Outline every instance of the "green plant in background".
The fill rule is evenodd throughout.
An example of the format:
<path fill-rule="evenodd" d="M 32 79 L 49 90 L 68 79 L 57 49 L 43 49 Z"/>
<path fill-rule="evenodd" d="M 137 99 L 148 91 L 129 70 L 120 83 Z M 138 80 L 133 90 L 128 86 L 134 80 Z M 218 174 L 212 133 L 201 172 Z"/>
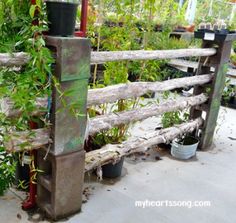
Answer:
<path fill-rule="evenodd" d="M 196 12 L 195 21 L 196 26 L 202 22 L 209 22 L 213 24 L 220 21 L 224 21 L 227 25 L 230 30 L 235 29 L 236 16 L 232 12 L 233 6 L 229 0 L 214 1 L 212 5 L 211 6 L 211 1 L 205 0 L 198 0 L 197 8 Z"/>
<path fill-rule="evenodd" d="M 172 0 L 142 0 L 116 0 L 112 1 L 106 0 L 92 0 L 90 5 L 93 10 L 93 18 L 90 22 L 88 32 L 92 42 L 94 50 L 101 51 L 134 50 L 156 50 L 177 49 L 193 47 L 200 47 L 200 40 L 188 41 L 181 39 L 170 38 L 170 34 L 175 27 L 179 25 L 182 26 L 187 24 L 185 20 L 185 14 L 188 3 L 186 0 L 183 7 L 179 9 L 178 1 Z M 180 72 L 173 73 L 167 65 L 168 60 L 153 60 L 151 61 L 131 61 L 106 63 L 103 68 L 103 77 L 97 77 L 98 66 L 95 66 L 93 80 L 91 86 L 93 88 L 122 83 L 130 81 L 159 81 L 167 79 L 170 77 L 182 77 Z M 209 11 L 209 1 L 203 0 L 198 0 L 197 13 L 195 22 L 196 27 L 203 20 L 207 22 L 209 21 L 213 23 L 221 17 L 227 16 L 228 12 L 219 17 L 217 10 L 221 8 L 220 4 L 214 4 L 213 9 L 213 13 L 208 19 Z M 92 108 L 91 111 L 102 114 L 115 111 L 122 111 L 122 109 L 129 109 L 138 105 L 137 100 L 128 101 L 122 100 L 112 106 L 108 105 L 103 105 L 98 108 Z M 163 126 L 168 127 L 174 124 L 178 124 L 187 119 L 187 113 L 183 115 L 180 111 L 163 114 Z M 101 144 L 113 142 L 112 136 L 114 136 L 114 141 L 120 141 L 117 137 L 118 129 L 124 127 L 122 126 L 113 129 L 107 132 L 100 133 L 97 139 L 104 142 Z M 189 58 L 195 62 L 196 58 Z M 97 16 L 97 20 L 93 19 Z"/>
<path fill-rule="evenodd" d="M 103 0 L 98 1 L 92 0 L 90 6 L 93 10 L 92 15 L 97 15 L 97 23 L 95 24 L 93 19 L 90 20 L 88 33 L 93 45 L 93 49 L 99 51 L 135 50 L 156 50 L 169 49 L 188 48 L 189 42 L 168 37 L 171 31 L 178 23 L 184 24 L 184 10 L 177 11 L 178 3 L 173 0 L 164 1 L 150 0 L 141 1 L 137 0 L 117 0 L 113 1 Z M 162 71 L 168 61 L 160 60 L 153 60 L 151 61 L 139 61 L 111 62 L 104 64 L 104 70 L 102 79 L 97 77 L 98 66 L 95 66 L 93 73 L 93 79 L 91 85 L 92 88 L 101 87 L 122 83 L 126 83 L 131 80 L 134 81 L 160 81 L 168 77 L 168 72 Z M 123 140 L 127 137 L 128 126 L 120 126 L 107 131 L 97 134 L 93 139 L 96 144 L 101 146 L 108 143 L 117 143 Z M 90 108 L 90 117 L 96 113 L 105 114 L 111 112 L 118 112 L 138 106 L 137 99 L 131 100 L 120 100 L 112 106 L 108 105 L 102 105 L 98 108 Z M 163 32 L 156 32 L 159 25 L 163 30 Z"/>
<path fill-rule="evenodd" d="M 236 50 L 236 42 L 235 40 L 232 44 L 232 48 L 235 53 Z"/>
<path fill-rule="evenodd" d="M 177 111 L 173 112 L 168 112 L 164 113 L 161 120 L 163 128 L 167 128 L 172 126 L 180 124 L 188 120 L 189 114 L 187 113 L 182 114 L 182 112 L 180 111 Z"/>
<path fill-rule="evenodd" d="M 230 59 L 231 63 L 234 65 L 236 65 L 236 54 L 234 53 L 235 54 L 231 54 Z"/>
<path fill-rule="evenodd" d="M 6 153 L 4 148 L 1 145 L 0 147 L 0 196 L 2 196 L 7 189 L 11 186 L 14 181 L 15 173 L 15 169 L 16 163 L 14 158 L 13 155 Z"/>
<path fill-rule="evenodd" d="M 126 10 L 120 7 L 120 2 L 115 1 L 113 6 L 118 13 L 119 14 L 118 18 L 122 18 L 122 20 L 113 19 L 99 26 L 95 32 L 97 32 L 94 40 L 92 37 L 92 41 L 97 48 L 97 50 L 110 50 L 114 51 L 119 50 L 131 50 L 138 49 L 139 29 L 135 26 L 133 26 L 135 19 L 133 15 L 134 5 L 132 0 L 129 5 L 126 3 Z M 104 76 L 103 80 L 97 80 L 97 65 L 95 68 L 92 86 L 93 88 L 98 87 L 122 83 L 126 83 L 128 80 L 128 72 L 129 62 L 112 62 L 104 64 L 105 70 L 103 76 Z M 97 146 L 101 146 L 110 143 L 118 143 L 124 140 L 127 136 L 127 132 L 128 126 L 122 124 L 121 126 L 113 128 L 111 130 L 100 133 L 93 137 L 93 141 Z M 104 114 L 110 112 L 118 112 L 123 111 L 128 109 L 133 105 L 129 101 L 123 100 L 119 100 L 114 106 L 102 105 L 100 106 L 101 114 Z M 109 4 L 108 1 L 100 1 L 99 8 L 105 8 L 103 4 Z M 101 21 L 103 16 L 104 11 L 102 9 L 98 16 Z M 89 110 L 93 112 L 97 109 L 96 108 Z"/>
<path fill-rule="evenodd" d="M 19 108 L 22 112 L 20 117 L 8 119 L 4 114 L 0 113 L 1 135 L 4 136 L 1 140 L 8 140 L 7 133 L 13 129 L 21 131 L 29 128 L 28 123 L 32 119 L 31 115 L 35 108 L 35 102 L 37 97 L 42 97 L 46 95 L 50 95 L 50 78 L 48 78 L 51 74 L 51 65 L 53 61 L 51 54 L 48 48 L 45 47 L 45 42 L 42 36 L 43 31 L 47 30 L 45 8 L 42 0 L 37 0 L 35 5 L 31 5 L 31 1 L 11 0 L 6 1 L 1 1 L 0 6 L 0 41 L 3 45 L 0 45 L 0 52 L 3 53 L 20 52 L 22 51 L 28 53 L 30 58 L 27 64 L 17 69 L 1 67 L 0 70 L 0 98 L 10 98 L 14 104 L 14 108 Z M 0 174 L 9 173 L 9 177 L 6 178 L 5 186 L 9 186 L 12 182 L 14 174 L 13 168 L 14 170 L 15 165 L 4 165 L 5 171 Z M 11 156 L 6 155 L 4 159 L 9 160 Z M 4 150 L 3 145 L 1 150 Z"/>
<path fill-rule="evenodd" d="M 172 112 L 167 112 L 162 115 L 161 119 L 162 127 L 165 128 L 171 127 L 171 126 L 180 124 L 188 120 L 189 118 L 189 113 L 185 111 L 174 111 Z M 162 94 L 162 98 L 165 100 L 171 97 L 175 97 L 174 98 L 178 95 L 177 94 L 176 92 L 174 95 L 171 95 L 169 91 L 167 91 Z"/>
<path fill-rule="evenodd" d="M 225 87 L 222 94 L 222 100 L 227 103 L 230 99 L 232 97 L 236 97 L 236 86 L 231 84 L 230 81 L 230 79 L 227 79 L 225 83 Z"/>

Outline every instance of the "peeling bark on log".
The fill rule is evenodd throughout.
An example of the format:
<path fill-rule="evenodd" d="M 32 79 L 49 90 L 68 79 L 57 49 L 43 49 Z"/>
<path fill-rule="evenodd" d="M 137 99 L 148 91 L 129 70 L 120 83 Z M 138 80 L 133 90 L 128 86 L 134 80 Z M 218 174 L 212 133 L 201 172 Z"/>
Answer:
<path fill-rule="evenodd" d="M 117 113 L 113 113 L 105 115 L 97 116 L 96 117 L 91 119 L 89 125 L 89 135 L 93 135 L 103 130 L 107 130 L 112 128 L 112 127 L 121 125 L 122 124 L 128 124 L 134 121 L 140 121 L 148 118 L 153 116 L 157 116 L 166 113 L 164 112 L 168 112 L 180 110 L 194 106 L 199 105 L 207 101 L 208 97 L 203 94 L 199 94 L 201 95 L 186 98 L 182 98 L 169 101 L 162 103 L 158 105 L 153 105 L 148 107 Z"/>
<path fill-rule="evenodd" d="M 23 52 L 18 52 L 20 53 L 11 53 L 13 54 L 7 53 L 0 53 L 0 66 L 11 67 L 16 66 L 18 66 L 16 67 L 21 66 L 27 63 L 29 59 L 30 58 L 28 54 Z"/>
<path fill-rule="evenodd" d="M 211 56 L 215 54 L 216 54 L 216 49 L 212 48 L 208 48 L 204 49 L 200 48 L 201 49 L 188 49 L 166 50 L 153 50 L 149 51 L 145 50 L 121 51 L 116 51 L 108 52 L 110 51 L 98 52 L 92 52 L 91 55 L 91 64 L 101 64 L 107 62 L 115 61 L 130 60 L 142 60 L 163 59 L 169 59 L 185 57 L 200 56 Z"/>
<path fill-rule="evenodd" d="M 105 164 L 113 162 L 118 160 L 122 157 L 138 152 L 145 152 L 149 147 L 163 143 L 169 142 L 185 133 L 189 133 L 195 131 L 193 130 L 197 128 L 203 124 L 203 120 L 199 117 L 198 119 L 173 127 L 154 132 L 143 137 L 135 137 L 131 138 L 127 141 L 126 141 L 121 144 L 114 145 L 110 144 L 107 145 L 98 150 L 96 150 L 86 153 L 85 164 L 85 172 L 92 170 L 96 168 Z"/>
<path fill-rule="evenodd" d="M 4 143 L 7 152 L 17 152 L 29 150 L 42 148 L 44 146 L 50 143 L 51 143 L 50 136 L 49 138 L 50 130 L 46 128 L 42 128 L 44 129 L 38 129 L 29 131 L 17 132 L 10 133 L 9 136 L 8 140 L 5 142 Z"/>
<path fill-rule="evenodd" d="M 103 88 L 88 90 L 88 95 L 87 106 L 89 107 L 93 105 L 99 105 L 105 103 L 111 103 L 116 101 L 120 99 L 125 99 L 135 97 L 139 97 L 149 92 L 162 92 L 178 88 L 182 88 L 196 85 L 200 85 L 208 83 L 211 81 L 213 76 L 210 74 L 201 75 L 197 76 L 180 78 L 169 80 L 161 82 L 133 82 L 126 84 L 120 84 Z"/>
<path fill-rule="evenodd" d="M 5 114 L 7 118 L 8 117 L 18 117 L 22 112 L 22 111 L 18 109 L 14 109 L 14 102 L 12 101 L 8 98 L 3 98 L 5 99 L 0 100 L 0 112 Z M 37 98 L 35 104 L 36 109 L 37 110 L 33 111 L 32 115 L 40 115 L 46 112 L 48 102 L 47 98 Z"/>

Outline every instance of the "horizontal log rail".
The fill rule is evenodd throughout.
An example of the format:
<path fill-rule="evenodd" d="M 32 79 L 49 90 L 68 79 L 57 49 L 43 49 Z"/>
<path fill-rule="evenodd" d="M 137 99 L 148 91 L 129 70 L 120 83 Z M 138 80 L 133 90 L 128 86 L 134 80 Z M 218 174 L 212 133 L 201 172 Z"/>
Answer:
<path fill-rule="evenodd" d="M 141 137 L 133 137 L 126 141 L 120 144 L 114 145 L 109 144 L 103 147 L 99 150 L 91 151 L 86 154 L 86 160 L 85 171 L 88 171 L 105 164 L 121 158 L 123 156 L 138 152 L 145 151 L 150 147 L 161 143 L 165 143 L 171 141 L 176 138 L 186 133 L 191 132 L 202 124 L 203 120 L 201 118 L 176 126 L 165 129 L 158 131 L 154 131 Z M 49 136 L 50 129 L 38 129 L 30 131 L 19 132 L 15 132 L 11 134 L 7 142 L 4 143 L 7 152 L 19 152 L 25 150 L 40 149 L 52 142 Z"/>
<path fill-rule="evenodd" d="M 178 88 L 182 88 L 196 85 L 200 85 L 208 83 L 211 81 L 213 76 L 210 73 L 205 75 L 195 76 L 191 77 L 187 77 L 174 79 L 161 82 L 133 82 L 126 84 L 120 84 L 103 88 L 89 90 L 88 93 L 87 106 L 90 107 L 93 105 L 99 105 L 105 103 L 111 103 L 116 101 L 120 99 L 126 99 L 134 97 L 139 97 L 149 92 L 162 92 Z M 3 98 L 5 99 L 0 100 L 0 112 L 4 113 L 8 117 L 16 117 L 20 115 L 22 111 L 18 109 L 14 109 L 14 105 L 12 101 L 7 98 Z M 37 98 L 35 106 L 36 106 L 36 110 L 33 113 L 33 115 L 38 115 L 42 114 L 46 111 L 48 100 L 47 98 Z"/>
<path fill-rule="evenodd" d="M 40 128 L 42 129 L 37 129 L 29 131 L 14 132 L 10 133 L 8 138 L 7 141 L 4 142 L 4 146 L 5 146 L 7 152 L 12 152 L 10 153 L 24 151 L 35 149 L 39 149 L 48 144 L 51 143 L 50 136 L 50 129 L 44 128 Z"/>
<path fill-rule="evenodd" d="M 5 116 L 9 118 L 13 117 L 17 117 L 21 115 L 23 111 L 20 109 L 16 109 L 15 110 L 13 101 L 8 98 L 2 98 L 4 99 L 0 100 L 0 112 L 5 114 Z M 46 112 L 47 107 L 48 103 L 48 99 L 46 98 L 37 98 L 35 104 L 36 109 L 37 110 L 33 111 L 32 115 L 40 115 Z"/>
<path fill-rule="evenodd" d="M 142 137 L 135 137 L 131 138 L 127 141 L 123 142 L 124 143 L 114 145 L 110 144 L 107 145 L 98 150 L 96 150 L 86 153 L 85 164 L 85 172 L 92 170 L 96 168 L 105 164 L 113 162 L 118 160 L 122 157 L 135 153 L 139 152 L 143 152 L 152 146 L 159 145 L 157 144 L 169 142 L 185 133 L 189 133 L 194 131 L 197 128 L 203 124 L 203 120 L 199 117 L 198 119 L 190 121 L 186 123 L 158 131 L 154 131 Z"/>
<path fill-rule="evenodd" d="M 211 56 L 216 54 L 216 49 L 212 48 L 206 48 L 204 49 L 200 48 L 198 49 L 187 49 L 165 50 L 144 50 L 122 51 L 108 51 L 92 52 L 91 55 L 91 64 L 101 64 L 107 62 L 117 61 L 128 60 L 145 60 L 164 59 L 169 59 L 185 57 L 192 57 L 197 56 L 195 57 L 204 56 Z"/>
<path fill-rule="evenodd" d="M 89 125 L 89 135 L 93 135 L 103 130 L 107 130 L 110 129 L 115 126 L 118 126 L 122 124 L 128 124 L 135 121 L 140 121 L 148 118 L 153 116 L 157 116 L 165 113 L 166 112 L 176 111 L 185 109 L 194 106 L 199 105 L 207 101 L 208 97 L 203 94 L 199 94 L 201 95 L 185 98 L 180 98 L 176 100 L 172 100 L 156 105 L 158 104 L 147 107 L 118 113 L 113 113 L 105 115 L 97 116 L 96 117 L 91 119 Z"/>
<path fill-rule="evenodd" d="M 25 64 L 29 61 L 29 57 L 30 58 L 28 54 L 23 52 L 19 52 L 17 53 L 0 53 L 0 66 L 11 67 L 15 66 L 17 67 L 21 66 Z"/>
<path fill-rule="evenodd" d="M 196 85 L 200 85 L 208 83 L 212 80 L 213 76 L 210 74 L 201 75 L 197 76 L 180 78 L 159 82 L 133 82 L 126 84 L 120 84 L 106 87 L 97 89 L 92 89 L 88 90 L 88 95 L 87 106 L 90 107 L 93 105 L 99 105 L 105 103 L 111 103 L 116 101 L 120 99 L 125 99 L 135 97 L 139 97 L 149 92 L 162 92 L 178 88 L 182 88 Z"/>

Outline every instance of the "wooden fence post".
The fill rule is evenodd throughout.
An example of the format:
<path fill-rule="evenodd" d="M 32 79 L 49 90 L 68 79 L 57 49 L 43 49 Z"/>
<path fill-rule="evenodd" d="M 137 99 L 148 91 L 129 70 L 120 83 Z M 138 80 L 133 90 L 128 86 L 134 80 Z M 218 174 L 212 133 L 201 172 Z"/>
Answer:
<path fill-rule="evenodd" d="M 87 95 L 88 79 L 90 75 L 90 41 L 84 38 L 64 37 L 48 37 L 46 39 L 46 44 L 52 51 L 56 60 L 54 68 L 54 76 L 57 81 L 52 81 L 53 89 L 50 117 L 51 123 L 51 138 L 53 142 L 50 148 L 42 149 L 38 152 L 37 162 L 38 168 L 45 171 L 38 176 L 37 201 L 38 206 L 48 214 L 51 218 L 56 219 L 70 215 L 77 212 L 81 209 L 84 171 L 85 154 L 83 146 L 87 122 Z"/>
<path fill-rule="evenodd" d="M 190 118 L 196 118 L 202 116 L 202 112 L 206 112 L 205 120 L 204 124 L 201 130 L 201 135 L 200 146 L 199 144 L 200 149 L 205 150 L 211 147 L 215 130 L 217 124 L 217 120 L 220 107 L 221 103 L 221 99 L 222 93 L 224 89 L 227 69 L 230 55 L 231 51 L 232 43 L 236 38 L 236 34 L 229 34 L 227 35 L 211 33 L 199 32 L 195 32 L 195 38 L 200 38 L 203 40 L 202 47 L 203 48 L 215 47 L 217 49 L 217 53 L 215 55 L 208 57 L 201 57 L 198 66 L 197 75 L 208 73 L 213 69 L 214 79 L 213 77 L 212 83 L 200 86 L 196 86 L 194 89 L 194 94 L 205 93 L 209 94 L 209 100 L 204 104 L 195 107 L 191 109 L 191 113 Z"/>

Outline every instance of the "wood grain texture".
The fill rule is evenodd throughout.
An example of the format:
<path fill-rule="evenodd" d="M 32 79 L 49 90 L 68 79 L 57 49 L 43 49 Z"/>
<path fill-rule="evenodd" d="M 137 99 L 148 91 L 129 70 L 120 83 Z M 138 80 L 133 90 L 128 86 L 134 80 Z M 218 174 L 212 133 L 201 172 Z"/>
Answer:
<path fill-rule="evenodd" d="M 91 64 L 101 64 L 107 62 L 117 61 L 130 60 L 144 60 L 165 59 L 169 59 L 185 57 L 202 56 L 211 56 L 215 54 L 216 54 L 216 49 L 212 48 L 207 48 L 203 49 L 199 48 L 200 49 L 187 49 L 165 50 L 144 50 L 122 51 L 110 51 L 92 52 L 91 55 Z"/>

